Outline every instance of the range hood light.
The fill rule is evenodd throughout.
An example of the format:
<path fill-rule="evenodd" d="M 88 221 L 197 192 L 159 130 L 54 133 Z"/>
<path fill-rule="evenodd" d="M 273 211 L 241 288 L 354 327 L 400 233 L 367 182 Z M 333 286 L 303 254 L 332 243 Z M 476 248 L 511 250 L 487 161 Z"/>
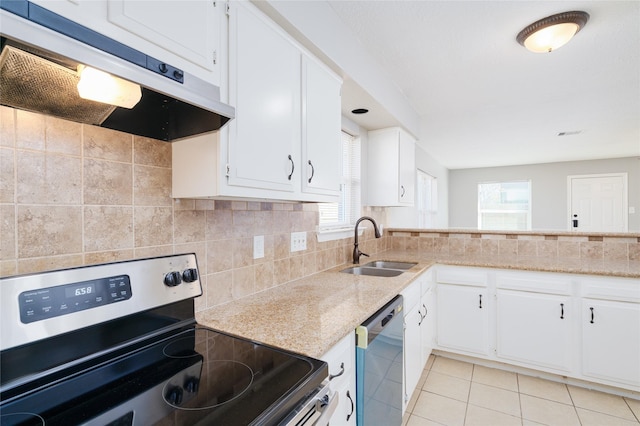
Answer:
<path fill-rule="evenodd" d="M 85 99 L 131 109 L 139 102 L 142 96 L 141 89 L 139 85 L 122 79 L 91 67 L 79 65 L 78 72 L 80 79 L 77 85 L 79 96 Z"/>

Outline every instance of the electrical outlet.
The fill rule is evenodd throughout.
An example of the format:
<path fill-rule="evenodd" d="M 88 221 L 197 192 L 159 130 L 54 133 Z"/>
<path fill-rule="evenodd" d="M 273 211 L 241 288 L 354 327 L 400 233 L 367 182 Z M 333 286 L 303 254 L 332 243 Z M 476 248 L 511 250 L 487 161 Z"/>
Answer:
<path fill-rule="evenodd" d="M 291 247 L 290 251 L 293 252 L 306 250 L 307 246 L 307 237 L 306 232 L 292 232 L 291 235 Z"/>
<path fill-rule="evenodd" d="M 253 254 L 253 258 L 256 259 L 265 257 L 264 256 L 264 236 L 254 236 Z"/>

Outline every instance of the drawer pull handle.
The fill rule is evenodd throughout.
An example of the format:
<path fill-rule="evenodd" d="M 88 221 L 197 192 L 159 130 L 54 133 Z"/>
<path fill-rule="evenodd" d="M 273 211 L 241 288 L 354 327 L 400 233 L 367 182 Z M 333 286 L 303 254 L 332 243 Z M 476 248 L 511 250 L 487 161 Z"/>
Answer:
<path fill-rule="evenodd" d="M 593 324 L 594 322 L 594 308 L 592 307 L 590 307 L 591 314 L 591 318 L 590 323 Z"/>
<path fill-rule="evenodd" d="M 561 314 L 560 319 L 564 319 L 564 304 L 562 303 L 560 304 L 561 308 Z"/>
<path fill-rule="evenodd" d="M 344 365 L 344 363 L 341 363 L 340 368 L 341 366 L 341 369 L 339 373 L 334 375 L 329 374 L 329 379 L 330 381 L 337 377 L 338 377 L 344 374 L 345 370 Z"/>
<path fill-rule="evenodd" d="M 353 414 L 355 409 L 354 402 L 350 394 L 349 390 L 347 390 L 346 395 L 349 400 L 351 404 L 351 412 L 347 415 L 346 420 L 347 421 L 349 421 L 350 418 Z"/>

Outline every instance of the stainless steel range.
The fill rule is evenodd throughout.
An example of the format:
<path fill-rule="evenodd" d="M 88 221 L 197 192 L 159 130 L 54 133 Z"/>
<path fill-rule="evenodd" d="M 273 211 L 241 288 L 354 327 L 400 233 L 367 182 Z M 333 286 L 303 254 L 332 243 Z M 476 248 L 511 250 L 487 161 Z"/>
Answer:
<path fill-rule="evenodd" d="M 337 403 L 337 395 L 329 390 L 326 363 L 199 326 L 194 319 L 194 298 L 202 294 L 195 254 L 185 254 L 75 268 L 0 279 L 0 424 L 5 425 L 197 425 L 227 425 L 326 424 Z"/>

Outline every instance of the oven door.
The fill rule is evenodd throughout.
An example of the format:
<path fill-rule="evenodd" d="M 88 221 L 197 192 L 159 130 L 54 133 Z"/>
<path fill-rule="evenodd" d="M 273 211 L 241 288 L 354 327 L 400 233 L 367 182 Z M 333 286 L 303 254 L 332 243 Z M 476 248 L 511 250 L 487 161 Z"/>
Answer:
<path fill-rule="evenodd" d="M 328 380 L 325 380 L 319 388 L 317 392 L 305 400 L 286 418 L 280 424 L 280 426 L 300 426 L 304 425 L 311 426 L 327 426 L 338 405 L 339 399 L 339 394 L 331 390 Z"/>

